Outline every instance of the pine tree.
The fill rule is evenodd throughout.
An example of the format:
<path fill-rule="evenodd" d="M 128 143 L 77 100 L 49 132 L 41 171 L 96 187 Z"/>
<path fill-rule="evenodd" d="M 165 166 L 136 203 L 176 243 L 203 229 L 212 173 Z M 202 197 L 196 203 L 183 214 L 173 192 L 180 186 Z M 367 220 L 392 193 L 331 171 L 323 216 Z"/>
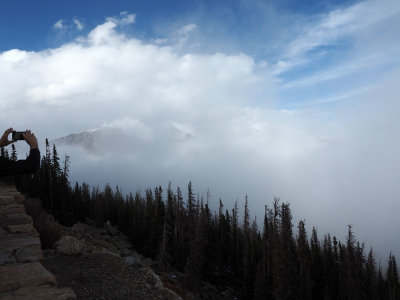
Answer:
<path fill-rule="evenodd" d="M 188 238 L 191 242 L 194 238 L 196 226 L 197 213 L 196 208 L 196 206 L 191 180 L 188 185 L 188 198 L 187 203 L 188 223 Z"/>
<path fill-rule="evenodd" d="M 250 260 L 250 227 L 248 203 L 248 198 L 246 194 L 245 199 L 244 215 L 243 224 L 244 245 L 243 250 L 243 260 L 242 264 L 243 270 L 243 280 L 246 281 L 248 280 L 249 272 L 250 272 L 249 268 Z"/>
<path fill-rule="evenodd" d="M 385 300 L 389 299 L 389 289 L 387 288 L 388 284 L 387 283 L 384 279 L 382 273 L 382 269 L 380 265 L 379 265 L 377 281 L 377 289 L 378 297 L 377 299 L 381 300 Z"/>
<path fill-rule="evenodd" d="M 277 280 L 279 284 L 277 291 L 278 298 L 285 299 L 295 299 L 298 294 L 297 277 L 298 279 L 296 256 L 296 249 L 292 233 L 292 217 L 290 208 L 288 203 L 282 203 L 281 208 L 281 231 L 279 247 L 280 248 L 279 255 L 280 268 L 277 269 Z"/>
<path fill-rule="evenodd" d="M 311 249 L 311 257 L 312 263 L 311 272 L 311 276 L 313 283 L 312 296 L 315 300 L 319 299 L 323 299 L 324 295 L 324 273 L 322 257 L 320 242 L 319 242 L 316 228 L 313 226 L 311 239 L 310 243 Z"/>
<path fill-rule="evenodd" d="M 270 221 L 271 213 L 266 204 L 265 208 L 263 232 L 260 247 L 260 258 L 258 262 L 257 272 L 255 280 L 255 290 L 254 299 L 273 299 L 273 279 L 271 255 L 271 228 Z"/>
<path fill-rule="evenodd" d="M 9 153 L 7 149 L 5 149 L 4 156 L 7 160 L 8 159 L 10 158 Z"/>
<path fill-rule="evenodd" d="M 174 256 L 176 261 L 177 269 L 181 271 L 183 270 L 186 264 L 186 259 L 188 255 L 188 248 L 186 242 L 186 230 L 185 226 L 186 222 L 186 212 L 182 195 L 182 193 L 179 187 L 177 187 L 175 204 L 176 206 L 174 210 L 176 222 L 174 228 Z"/>
<path fill-rule="evenodd" d="M 312 299 L 311 280 L 311 253 L 309 245 L 306 231 L 305 226 L 305 222 L 301 220 L 298 225 L 298 236 L 297 241 L 298 253 L 298 257 L 299 275 L 298 273 L 299 281 L 299 299 L 303 299 L 305 300 Z"/>
<path fill-rule="evenodd" d="M 17 155 L 16 149 L 14 144 L 12 144 L 12 150 L 10 158 L 12 161 L 17 161 L 18 158 Z"/>
<path fill-rule="evenodd" d="M 173 237 L 172 229 L 175 225 L 174 205 L 174 195 L 171 188 L 171 183 L 169 183 L 167 193 L 167 203 L 165 207 L 165 212 L 163 228 L 162 241 L 160 247 L 158 258 L 161 266 L 164 270 L 170 269 L 172 263 L 174 265 L 173 257 L 174 253 L 173 246 L 174 235 Z"/>
<path fill-rule="evenodd" d="M 387 280 L 388 290 L 389 300 L 396 300 L 400 299 L 400 286 L 397 266 L 395 258 L 392 254 L 390 254 L 388 263 L 387 274 L 386 276 Z"/>
<path fill-rule="evenodd" d="M 367 299 L 373 300 L 378 299 L 377 288 L 377 279 L 375 265 L 375 260 L 372 248 L 372 246 L 369 252 L 367 261 L 366 266 L 366 293 Z"/>

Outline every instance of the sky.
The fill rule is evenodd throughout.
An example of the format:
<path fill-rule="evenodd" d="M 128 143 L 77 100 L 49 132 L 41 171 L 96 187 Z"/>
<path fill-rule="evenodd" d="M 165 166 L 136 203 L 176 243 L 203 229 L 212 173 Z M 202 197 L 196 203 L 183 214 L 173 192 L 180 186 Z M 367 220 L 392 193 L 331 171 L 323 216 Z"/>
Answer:
<path fill-rule="evenodd" d="M 184 189 L 190 180 L 199 196 L 211 193 L 211 206 L 216 208 L 220 197 L 228 210 L 237 202 L 241 205 L 248 194 L 250 213 L 261 221 L 265 204 L 271 205 L 275 196 L 291 204 L 294 223 L 303 218 L 310 229 L 315 225 L 320 237 L 329 232 L 344 241 L 347 225 L 352 223 L 357 239 L 386 257 L 390 251 L 400 257 L 399 225 L 400 129 L 399 79 L 400 74 L 400 2 L 395 0 L 339 1 L 121 1 L 44 1 L 16 1 L 0 2 L 0 120 L 4 130 L 10 126 L 17 130 L 32 129 L 40 139 L 42 153 L 45 138 L 52 140 L 74 133 L 97 129 L 101 132 L 92 149 L 73 146 L 59 146 L 60 155 L 68 154 L 71 159 L 70 179 L 95 185 L 119 185 L 125 193 L 171 184 Z M 21 157 L 29 149 L 19 142 L 17 148 Z"/>

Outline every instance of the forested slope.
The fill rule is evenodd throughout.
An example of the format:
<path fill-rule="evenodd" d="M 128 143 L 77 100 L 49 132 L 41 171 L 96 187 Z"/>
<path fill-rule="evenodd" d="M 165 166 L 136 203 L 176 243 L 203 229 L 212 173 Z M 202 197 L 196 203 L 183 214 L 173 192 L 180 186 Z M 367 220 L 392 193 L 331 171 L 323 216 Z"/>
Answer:
<path fill-rule="evenodd" d="M 195 195 L 191 181 L 183 192 L 178 186 L 175 190 L 169 185 L 165 190 L 160 186 L 141 193 L 122 195 L 117 186 L 114 191 L 108 184 L 102 189 L 96 187 L 90 188 L 86 183 L 71 185 L 68 180 L 69 160 L 67 155 L 61 165 L 56 146 L 51 149 L 48 143 L 41 164 L 41 169 L 36 174 L 17 178 L 18 188 L 33 196 L 40 198 L 44 207 L 61 223 L 68 226 L 91 219 L 100 227 L 108 220 L 129 237 L 138 252 L 159 262 L 160 269 L 177 270 L 186 274 L 186 285 L 195 292 L 203 280 L 223 289 L 230 288 L 241 299 L 400 299 L 400 287 L 395 256 L 390 254 L 387 265 L 377 265 L 373 251 L 357 241 L 349 224 L 346 241 L 338 241 L 336 237 L 327 234 L 320 240 L 314 227 L 309 237 L 303 220 L 294 226 L 289 204 L 276 199 L 269 206 L 265 206 L 263 226 L 259 228 L 257 222 L 249 214 L 246 196 L 243 217 L 239 218 L 237 203 L 233 208 L 226 209 L 220 199 L 219 210 L 215 212 L 210 210 L 208 200 Z M 16 154 L 14 150 L 11 157 L 16 160 Z M 8 156 L 3 149 L 1 155 Z"/>

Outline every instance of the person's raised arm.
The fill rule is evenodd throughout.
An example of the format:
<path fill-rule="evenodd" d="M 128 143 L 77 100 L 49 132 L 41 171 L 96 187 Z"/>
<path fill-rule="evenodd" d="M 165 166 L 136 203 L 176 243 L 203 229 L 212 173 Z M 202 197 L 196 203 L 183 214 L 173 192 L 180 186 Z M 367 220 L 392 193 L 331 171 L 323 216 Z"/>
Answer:
<path fill-rule="evenodd" d="M 34 134 L 30 130 L 26 130 L 22 135 L 26 142 L 30 147 L 30 151 L 29 155 L 26 160 L 22 160 L 14 161 L 4 158 L 0 158 L 0 176 L 12 176 L 26 174 L 31 174 L 38 170 L 40 166 L 40 153 L 37 140 Z M 12 128 L 8 128 L 0 139 L 0 146 L 6 146 L 16 141 L 13 140 L 9 141 L 8 136 L 13 130 Z"/>
<path fill-rule="evenodd" d="M 34 134 L 29 130 L 26 131 L 26 132 L 22 134 L 22 135 L 27 143 L 30 147 L 31 151 L 33 149 L 38 149 L 38 143 L 36 138 Z"/>
<path fill-rule="evenodd" d="M 10 128 L 6 130 L 0 139 L 0 147 L 4 147 L 14 142 L 16 141 L 10 140 L 8 138 L 9 134 L 13 131 L 13 128 Z"/>

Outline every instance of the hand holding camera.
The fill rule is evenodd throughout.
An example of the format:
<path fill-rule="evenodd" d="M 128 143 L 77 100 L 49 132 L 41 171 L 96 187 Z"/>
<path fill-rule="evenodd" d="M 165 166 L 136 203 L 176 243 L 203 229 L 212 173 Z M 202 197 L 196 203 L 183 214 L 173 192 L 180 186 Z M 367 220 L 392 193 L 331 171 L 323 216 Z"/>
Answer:
<path fill-rule="evenodd" d="M 3 147 L 15 142 L 19 140 L 25 140 L 30 147 L 30 149 L 38 149 L 38 144 L 37 140 L 35 136 L 30 130 L 23 131 L 17 132 L 19 131 L 14 131 L 13 128 L 10 128 L 5 131 L 3 135 L 0 139 L 0 147 Z M 12 133 L 12 140 L 8 139 L 10 133 Z"/>

